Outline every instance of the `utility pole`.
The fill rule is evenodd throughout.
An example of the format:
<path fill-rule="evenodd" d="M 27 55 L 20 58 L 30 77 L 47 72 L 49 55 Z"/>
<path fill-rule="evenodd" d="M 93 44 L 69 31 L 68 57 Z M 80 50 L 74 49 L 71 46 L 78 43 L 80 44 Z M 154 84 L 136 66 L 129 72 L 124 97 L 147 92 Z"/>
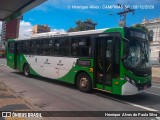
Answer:
<path fill-rule="evenodd" d="M 125 5 L 117 4 L 119 7 L 123 8 L 123 11 L 121 12 L 116 13 L 121 16 L 120 17 L 124 16 L 123 17 L 123 22 L 124 26 L 123 24 L 124 28 L 126 25 L 126 17 L 127 13 L 128 13 L 132 12 L 134 15 L 134 11 L 136 10 L 129 8 L 128 9 Z"/>

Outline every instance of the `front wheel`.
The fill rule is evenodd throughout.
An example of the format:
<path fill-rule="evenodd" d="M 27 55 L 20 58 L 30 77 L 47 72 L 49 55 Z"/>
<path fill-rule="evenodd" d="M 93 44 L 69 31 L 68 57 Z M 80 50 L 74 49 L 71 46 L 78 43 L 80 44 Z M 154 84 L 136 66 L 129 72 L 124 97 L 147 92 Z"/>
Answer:
<path fill-rule="evenodd" d="M 24 75 L 27 77 L 29 77 L 30 73 L 30 69 L 28 64 L 25 64 L 24 69 Z"/>
<path fill-rule="evenodd" d="M 83 92 L 90 92 L 92 88 L 92 83 L 90 78 L 88 74 L 84 73 L 80 73 L 77 77 L 77 83 L 76 83 L 79 90 Z"/>

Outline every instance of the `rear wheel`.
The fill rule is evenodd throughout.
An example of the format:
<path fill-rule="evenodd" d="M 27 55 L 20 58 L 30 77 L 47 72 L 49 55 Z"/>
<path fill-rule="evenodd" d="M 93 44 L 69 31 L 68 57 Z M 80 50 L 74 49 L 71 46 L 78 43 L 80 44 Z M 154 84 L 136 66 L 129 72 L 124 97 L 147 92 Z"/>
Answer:
<path fill-rule="evenodd" d="M 90 78 L 88 74 L 84 73 L 80 73 L 77 77 L 77 83 L 76 83 L 79 90 L 83 92 L 90 92 L 92 88 L 92 83 Z"/>
<path fill-rule="evenodd" d="M 30 69 L 28 64 L 25 64 L 24 67 L 24 75 L 27 77 L 29 77 L 30 73 Z"/>

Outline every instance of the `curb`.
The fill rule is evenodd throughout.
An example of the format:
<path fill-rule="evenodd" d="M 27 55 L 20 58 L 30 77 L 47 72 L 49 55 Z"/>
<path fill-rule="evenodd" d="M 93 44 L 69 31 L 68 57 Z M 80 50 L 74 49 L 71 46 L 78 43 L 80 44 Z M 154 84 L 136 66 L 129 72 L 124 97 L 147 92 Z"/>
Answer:
<path fill-rule="evenodd" d="M 152 77 L 152 81 L 156 83 L 160 83 L 160 78 L 156 77 Z"/>

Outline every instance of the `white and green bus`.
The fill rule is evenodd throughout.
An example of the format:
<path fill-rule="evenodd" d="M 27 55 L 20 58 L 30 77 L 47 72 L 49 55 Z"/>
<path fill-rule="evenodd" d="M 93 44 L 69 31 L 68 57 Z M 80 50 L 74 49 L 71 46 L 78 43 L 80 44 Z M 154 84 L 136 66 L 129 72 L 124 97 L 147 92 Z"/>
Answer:
<path fill-rule="evenodd" d="M 131 95 L 136 94 L 150 87 L 151 87 L 151 75 L 150 54 L 149 43 L 148 38 L 146 33 L 141 30 L 131 27 L 120 28 L 110 28 L 95 30 L 65 33 L 51 33 L 53 32 L 39 34 L 29 38 L 21 39 L 12 39 L 8 40 L 7 55 L 7 65 L 12 68 L 24 72 L 25 76 L 33 75 L 40 76 L 57 80 L 73 84 L 77 84 L 76 85 L 80 91 L 87 92 L 91 91 L 93 89 L 104 91 L 114 94 L 123 95 Z"/>

